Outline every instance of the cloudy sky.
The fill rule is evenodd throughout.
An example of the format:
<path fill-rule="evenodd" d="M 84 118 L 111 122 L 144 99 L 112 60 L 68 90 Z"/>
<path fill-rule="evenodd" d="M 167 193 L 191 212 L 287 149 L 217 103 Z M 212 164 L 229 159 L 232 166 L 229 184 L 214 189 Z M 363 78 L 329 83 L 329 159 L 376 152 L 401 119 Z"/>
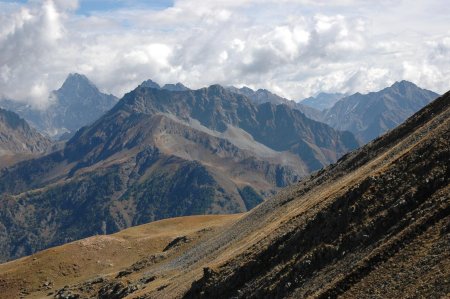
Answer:
<path fill-rule="evenodd" d="M 450 6 L 447 0 L 417 0 L 413 1 L 373 0 L 160 0 L 153 1 L 131 0 L 36 0 L 9 1 L 0 0 L 0 96 L 45 106 L 50 91 L 56 89 L 61 85 L 68 73 L 77 72 L 87 75 L 101 90 L 120 96 L 148 78 L 161 83 L 181 82 L 192 88 L 200 88 L 214 83 L 269 89 L 290 99 L 298 100 L 321 91 L 330 92 L 364 92 L 378 90 L 404 78 L 424 87 L 442 93 L 450 89 Z"/>

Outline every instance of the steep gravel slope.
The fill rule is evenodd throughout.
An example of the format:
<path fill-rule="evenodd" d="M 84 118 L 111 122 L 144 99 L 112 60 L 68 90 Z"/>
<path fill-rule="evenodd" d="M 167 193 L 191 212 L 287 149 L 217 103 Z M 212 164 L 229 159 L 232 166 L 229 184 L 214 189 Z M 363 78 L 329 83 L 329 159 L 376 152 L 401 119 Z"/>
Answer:
<path fill-rule="evenodd" d="M 255 217 L 262 220 L 265 233 L 257 240 L 246 245 L 245 250 L 204 270 L 202 278 L 194 282 L 184 297 L 251 298 L 313 297 L 326 298 L 339 296 L 348 297 L 393 297 L 422 296 L 430 298 L 444 296 L 450 292 L 450 272 L 449 268 L 450 230 L 449 166 L 450 148 L 450 94 L 447 93 L 412 117 L 396 130 L 343 158 L 336 164 L 294 187 L 286 190 L 241 220 L 250 224 L 256 221 Z M 244 233 L 246 240 L 261 230 L 261 223 L 252 226 L 252 232 Z M 244 238 L 238 234 L 237 239 Z"/>

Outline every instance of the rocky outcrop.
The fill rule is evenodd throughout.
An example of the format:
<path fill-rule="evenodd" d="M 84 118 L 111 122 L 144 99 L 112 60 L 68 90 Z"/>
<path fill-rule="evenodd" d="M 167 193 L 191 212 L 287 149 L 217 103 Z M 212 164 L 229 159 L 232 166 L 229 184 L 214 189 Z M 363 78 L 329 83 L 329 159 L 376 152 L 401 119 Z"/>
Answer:
<path fill-rule="evenodd" d="M 4 155 L 25 154 L 42 154 L 50 150 L 52 143 L 49 139 L 45 137 L 29 126 L 26 121 L 13 112 L 5 110 L 0 108 L 0 156 Z"/>

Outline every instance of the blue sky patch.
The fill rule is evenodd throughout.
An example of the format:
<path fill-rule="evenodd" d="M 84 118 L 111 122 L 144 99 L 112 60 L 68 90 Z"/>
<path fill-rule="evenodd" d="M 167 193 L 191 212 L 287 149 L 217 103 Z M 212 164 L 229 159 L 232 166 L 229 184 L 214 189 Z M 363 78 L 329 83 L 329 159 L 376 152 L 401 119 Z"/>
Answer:
<path fill-rule="evenodd" d="M 117 10 L 122 9 L 150 9 L 161 10 L 172 6 L 174 1 L 172 0 L 153 0 L 149 1 L 141 0 L 79 0 L 79 7 L 77 11 L 78 14 L 87 15 L 97 12 L 104 12 Z M 20 3 L 25 4 L 33 1 L 29 0 L 0 0 L 0 2 L 13 3 Z"/>
<path fill-rule="evenodd" d="M 134 0 L 81 0 L 79 3 L 79 8 L 76 13 L 83 14 L 89 14 L 93 12 L 99 12 L 116 10 L 121 9 L 140 9 L 138 8 L 147 9 L 164 9 L 173 5 L 173 0 L 156 0 L 152 1 Z"/>

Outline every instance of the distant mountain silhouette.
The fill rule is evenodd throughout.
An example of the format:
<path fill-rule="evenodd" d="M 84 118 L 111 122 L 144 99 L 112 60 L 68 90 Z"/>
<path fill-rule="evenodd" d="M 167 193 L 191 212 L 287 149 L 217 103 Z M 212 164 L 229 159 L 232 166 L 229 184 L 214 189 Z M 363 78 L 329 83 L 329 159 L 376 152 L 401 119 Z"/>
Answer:
<path fill-rule="evenodd" d="M 60 89 L 52 92 L 49 99 L 50 103 L 49 107 L 44 110 L 39 110 L 27 105 L 22 105 L 12 101 L 0 101 L 0 105 L 17 113 L 40 131 L 56 139 L 62 136 L 69 137 L 73 135 L 78 129 L 93 122 L 116 104 L 118 99 L 114 96 L 101 93 L 98 89 L 86 76 L 74 73 L 68 76 Z"/>
<path fill-rule="evenodd" d="M 380 91 L 363 94 L 358 93 L 341 99 L 331 108 L 324 111 L 320 120 L 339 130 L 347 130 L 352 132 L 361 140 L 366 143 L 381 135 L 387 131 L 396 127 L 410 116 L 439 96 L 439 95 L 431 91 L 423 89 L 408 81 L 400 81 Z"/>
<path fill-rule="evenodd" d="M 318 94 L 318 95 L 304 99 L 299 102 L 300 103 L 306 106 L 322 111 L 330 108 L 338 101 L 346 96 L 345 94 L 339 93 L 326 93 L 322 92 Z"/>

